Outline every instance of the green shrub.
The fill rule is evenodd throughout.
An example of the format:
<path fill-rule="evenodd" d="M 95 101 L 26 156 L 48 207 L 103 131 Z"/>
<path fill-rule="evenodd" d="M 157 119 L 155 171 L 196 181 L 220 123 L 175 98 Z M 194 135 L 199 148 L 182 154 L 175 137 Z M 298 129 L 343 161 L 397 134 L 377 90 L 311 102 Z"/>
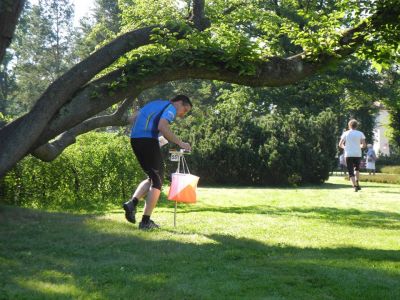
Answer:
<path fill-rule="evenodd" d="M 77 143 L 69 147 L 57 159 L 50 163 L 45 163 L 31 156 L 24 159 L 0 181 L 1 201 L 10 204 L 48 208 L 81 209 L 85 210 L 102 209 L 114 204 L 119 204 L 130 197 L 133 190 L 144 177 L 139 165 L 133 155 L 128 138 L 109 133 L 98 133 L 92 132 L 79 137 Z"/>
<path fill-rule="evenodd" d="M 382 167 L 380 171 L 383 173 L 392 174 L 400 174 L 400 166 L 384 166 L 386 167 Z"/>

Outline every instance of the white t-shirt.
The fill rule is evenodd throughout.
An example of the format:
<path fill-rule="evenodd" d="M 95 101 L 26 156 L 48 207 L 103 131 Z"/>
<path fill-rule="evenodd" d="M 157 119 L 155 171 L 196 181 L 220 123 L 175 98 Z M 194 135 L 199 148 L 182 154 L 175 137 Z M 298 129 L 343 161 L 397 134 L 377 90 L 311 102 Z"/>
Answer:
<path fill-rule="evenodd" d="M 341 139 L 343 139 L 345 143 L 345 147 L 344 151 L 345 153 L 345 157 L 360 157 L 362 156 L 361 145 L 362 140 L 365 139 L 365 135 L 360 131 L 351 129 L 342 134 Z"/>

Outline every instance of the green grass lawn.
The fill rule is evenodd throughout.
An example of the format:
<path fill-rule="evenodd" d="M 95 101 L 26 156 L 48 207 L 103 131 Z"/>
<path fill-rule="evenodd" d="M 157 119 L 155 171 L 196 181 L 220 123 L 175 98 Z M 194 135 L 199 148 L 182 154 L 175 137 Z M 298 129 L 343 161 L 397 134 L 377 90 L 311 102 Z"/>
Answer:
<path fill-rule="evenodd" d="M 125 222 L 121 208 L 101 214 L 73 214 L 0 206 L 0 299 L 386 299 L 400 299 L 400 186 L 377 183 L 364 183 L 362 191 L 355 193 L 343 178 L 333 177 L 325 185 L 296 188 L 199 188 L 197 205 L 178 205 L 177 228 L 173 226 L 173 202 L 161 202 L 154 214 L 154 220 L 163 226 L 161 230 L 149 232 L 139 231 L 136 225 Z"/>

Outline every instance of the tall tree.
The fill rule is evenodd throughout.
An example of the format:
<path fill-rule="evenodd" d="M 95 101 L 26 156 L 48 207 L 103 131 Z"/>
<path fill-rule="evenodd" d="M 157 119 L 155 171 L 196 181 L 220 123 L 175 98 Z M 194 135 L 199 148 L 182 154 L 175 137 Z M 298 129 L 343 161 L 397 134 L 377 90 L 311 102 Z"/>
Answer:
<path fill-rule="evenodd" d="M 11 54 L 6 54 L 4 58 L 0 65 L 0 113 L 5 115 L 9 113 L 9 109 L 8 108 L 15 90 L 16 88 L 16 82 L 15 73 L 11 69 L 10 65 L 13 57 Z"/>
<path fill-rule="evenodd" d="M 14 98 L 18 105 L 14 104 L 13 115 L 19 115 L 26 112 L 31 108 L 35 101 L 45 90 L 48 86 L 65 72 L 72 66 L 71 56 L 72 42 L 72 25 L 73 11 L 70 0 L 40 0 L 37 5 L 27 5 L 22 16 L 22 19 L 16 31 L 16 36 L 11 48 L 14 56 L 15 66 L 13 70 L 17 78 L 17 87 Z"/>
<path fill-rule="evenodd" d="M 90 55 L 95 49 L 115 38 L 121 29 L 121 12 L 118 5 L 118 1 L 114 0 L 95 0 L 93 12 L 90 16 L 83 18 L 80 22 L 80 27 L 76 37 L 75 48 L 76 55 L 81 59 L 83 59 Z"/>
<path fill-rule="evenodd" d="M 132 0 L 121 0 L 123 13 L 124 33 L 69 70 L 51 84 L 28 113 L 0 129 L 0 139 L 2 143 L 0 150 L 0 176 L 27 154 L 32 153 L 44 159 L 51 160 L 73 141 L 76 135 L 99 126 L 126 123 L 124 119 L 108 117 L 91 118 L 108 107 L 125 99 L 135 97 L 144 90 L 164 82 L 186 78 L 214 79 L 251 86 L 281 86 L 295 83 L 321 70 L 328 65 L 356 53 L 383 65 L 395 59 L 400 35 L 400 8 L 398 0 L 382 0 L 370 2 L 351 0 L 336 1 L 333 11 L 329 1 L 313 1 L 322 5 L 312 11 L 299 7 L 300 1 L 272 1 L 272 5 L 265 8 L 264 1 L 214 1 L 205 7 L 205 0 L 193 0 L 191 18 L 187 17 L 187 8 L 171 8 L 176 1 L 135 1 L 137 10 L 132 12 Z M 299 47 L 299 53 L 287 57 L 279 47 L 278 38 L 284 34 L 291 44 Z M 241 20 L 248 20 L 254 25 L 249 32 Z M 58 141 L 47 143 L 60 134 Z M 141 14 L 143 18 L 133 18 Z"/>

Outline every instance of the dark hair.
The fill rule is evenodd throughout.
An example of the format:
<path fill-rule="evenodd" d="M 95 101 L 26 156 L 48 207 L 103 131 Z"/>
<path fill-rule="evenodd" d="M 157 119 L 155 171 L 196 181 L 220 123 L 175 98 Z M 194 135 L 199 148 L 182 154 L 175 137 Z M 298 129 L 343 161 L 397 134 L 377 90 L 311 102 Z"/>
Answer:
<path fill-rule="evenodd" d="M 189 98 L 185 95 L 177 95 L 170 100 L 172 102 L 182 101 L 182 103 L 186 105 L 187 104 L 191 106 L 192 108 L 193 106 L 193 105 Z"/>

